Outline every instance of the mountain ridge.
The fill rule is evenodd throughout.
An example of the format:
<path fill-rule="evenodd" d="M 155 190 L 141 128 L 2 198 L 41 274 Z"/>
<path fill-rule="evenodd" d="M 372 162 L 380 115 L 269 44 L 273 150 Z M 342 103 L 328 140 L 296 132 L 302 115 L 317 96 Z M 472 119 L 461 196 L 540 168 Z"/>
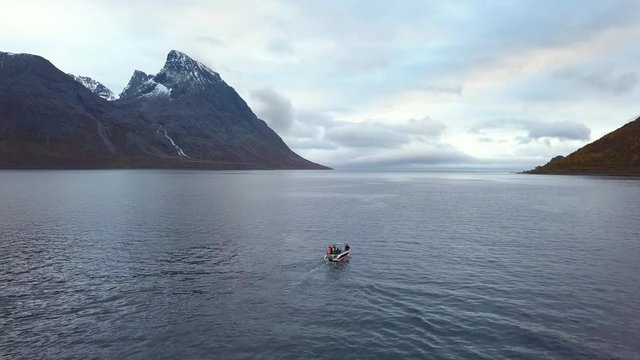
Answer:
<path fill-rule="evenodd" d="M 36 55 L 0 53 L 0 168 L 187 168 L 210 169 L 327 169 L 327 167 L 308 161 L 291 151 L 277 134 L 255 115 L 241 97 L 217 75 L 210 74 L 207 79 L 216 81 L 204 82 L 177 76 L 191 69 L 181 68 L 179 60 L 189 65 L 200 64 L 183 53 L 172 51 L 160 72 L 153 76 L 140 71 L 133 72 L 138 80 L 123 90 L 120 98 L 107 101 L 75 78 L 62 72 L 46 59 Z M 216 73 L 203 66 L 201 70 Z"/>

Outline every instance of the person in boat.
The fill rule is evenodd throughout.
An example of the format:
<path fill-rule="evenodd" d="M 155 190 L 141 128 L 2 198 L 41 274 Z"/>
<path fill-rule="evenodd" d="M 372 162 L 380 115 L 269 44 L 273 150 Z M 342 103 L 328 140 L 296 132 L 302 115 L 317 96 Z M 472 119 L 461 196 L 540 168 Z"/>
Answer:
<path fill-rule="evenodd" d="M 349 251 L 350 250 L 350 246 L 347 244 L 345 244 L 345 251 Z"/>

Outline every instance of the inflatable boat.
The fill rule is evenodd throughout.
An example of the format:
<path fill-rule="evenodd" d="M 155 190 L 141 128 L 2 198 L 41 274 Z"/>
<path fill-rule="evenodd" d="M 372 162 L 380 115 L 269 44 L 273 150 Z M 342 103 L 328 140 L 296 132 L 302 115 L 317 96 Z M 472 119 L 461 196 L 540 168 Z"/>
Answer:
<path fill-rule="evenodd" d="M 324 259 L 333 262 L 337 262 L 345 260 L 348 258 L 350 251 L 350 246 L 347 244 L 341 243 L 337 243 L 328 246 L 326 255 L 325 255 Z"/>

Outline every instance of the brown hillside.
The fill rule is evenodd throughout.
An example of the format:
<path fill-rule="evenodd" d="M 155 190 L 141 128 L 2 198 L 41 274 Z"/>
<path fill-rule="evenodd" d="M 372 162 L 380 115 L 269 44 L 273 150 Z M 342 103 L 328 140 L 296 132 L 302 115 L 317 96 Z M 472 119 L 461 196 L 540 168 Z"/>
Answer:
<path fill-rule="evenodd" d="M 593 142 L 583 147 L 563 158 L 557 157 L 543 166 L 537 167 L 527 173 L 542 174 L 592 174 L 615 175 L 640 175 L 640 118 L 631 122 Z"/>

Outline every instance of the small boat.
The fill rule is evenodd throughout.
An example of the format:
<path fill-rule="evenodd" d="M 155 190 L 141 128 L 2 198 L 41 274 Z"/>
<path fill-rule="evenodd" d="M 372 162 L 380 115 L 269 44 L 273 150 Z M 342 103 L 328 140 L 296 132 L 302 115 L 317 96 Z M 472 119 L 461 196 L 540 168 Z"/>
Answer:
<path fill-rule="evenodd" d="M 350 245 L 343 243 L 337 243 L 328 246 L 326 255 L 325 255 L 324 259 L 333 262 L 337 262 L 345 260 L 348 258 L 350 251 Z"/>

